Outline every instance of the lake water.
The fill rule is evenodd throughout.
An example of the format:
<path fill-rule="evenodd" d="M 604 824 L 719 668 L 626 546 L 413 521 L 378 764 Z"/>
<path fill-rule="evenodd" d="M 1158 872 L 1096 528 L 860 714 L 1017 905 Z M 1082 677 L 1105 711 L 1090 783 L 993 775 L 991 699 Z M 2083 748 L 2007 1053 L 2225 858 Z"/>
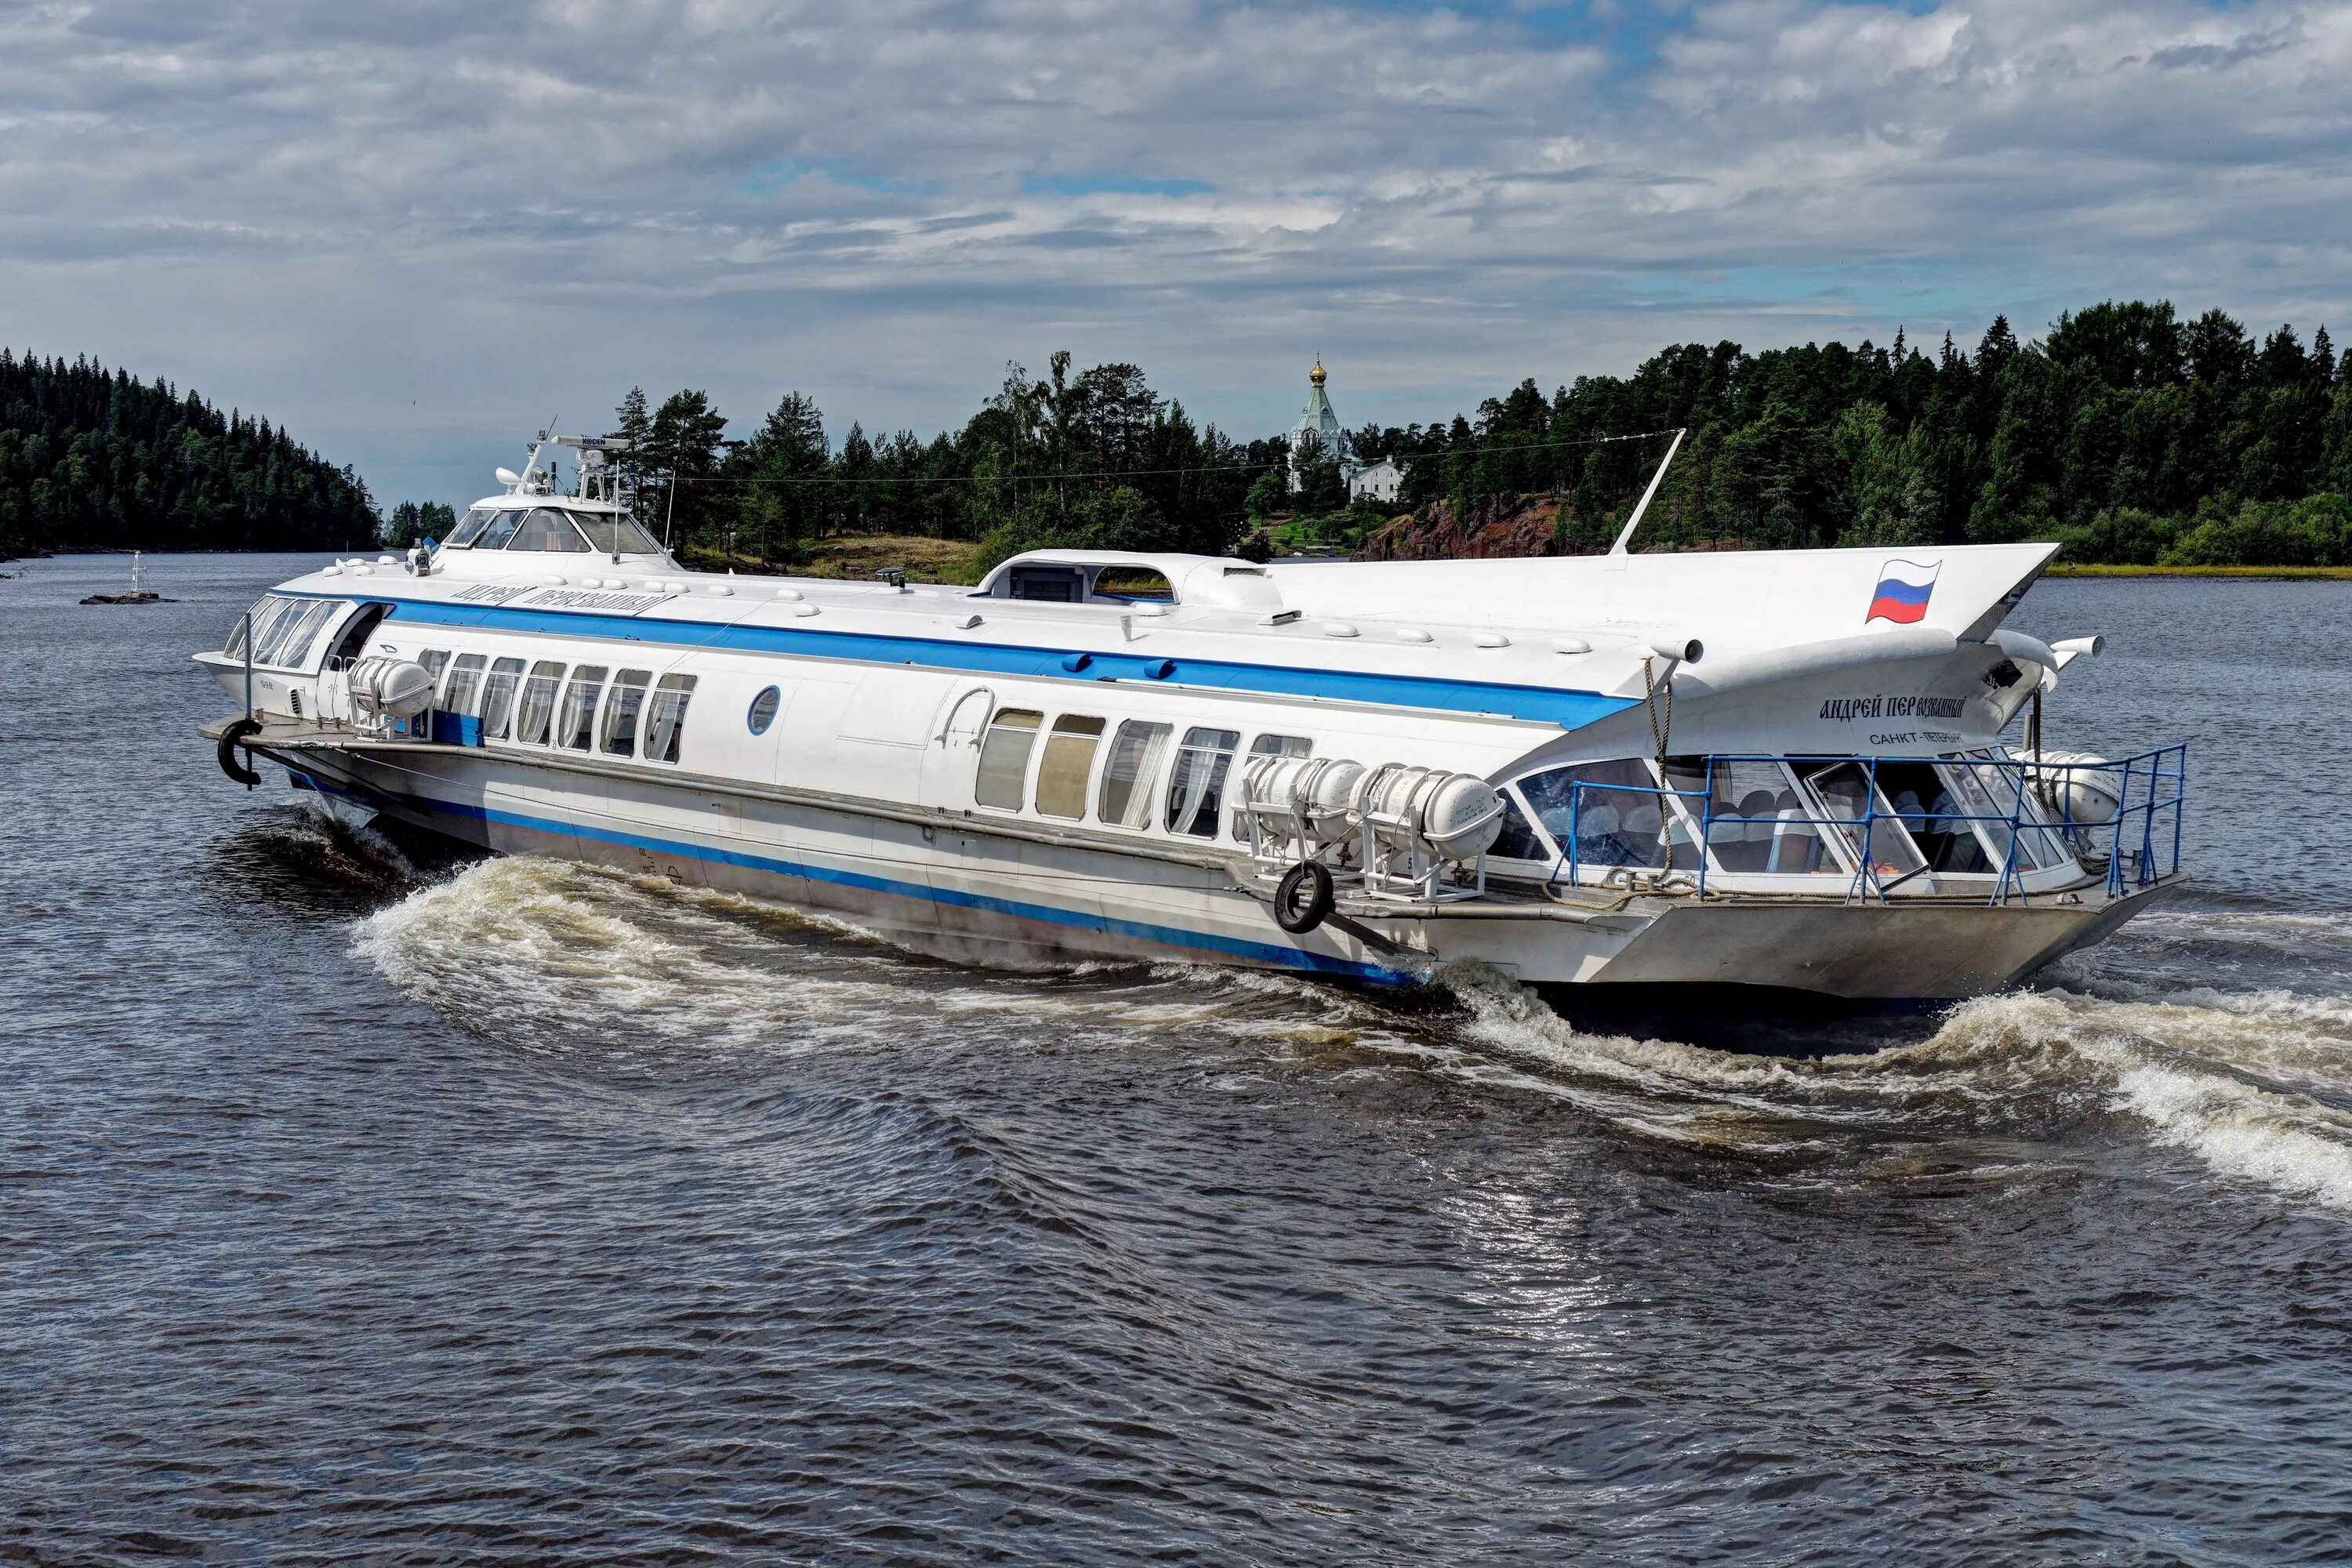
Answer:
<path fill-rule="evenodd" d="M 1792 1064 L 1573 1030 L 1506 981 L 1473 979 L 1403 1002 L 1208 967 L 1109 968 L 1026 979 L 947 968 L 781 910 L 542 861 L 437 862 L 328 832 L 281 788 L 236 789 L 193 730 L 225 706 L 186 660 L 300 558 L 150 558 L 163 606 L 80 607 L 127 577 L 121 558 L 17 563 L 0 605 L 0 1561 L 26 1562 L 1612 1563 L 2220 1563 L 2343 1561 L 2352 1551 L 2352 783 L 2351 583 L 2053 581 L 2012 623 L 2041 636 L 2109 635 L 2050 705 L 2052 744 L 2103 752 L 2190 741 L 2194 891 L 2029 991 L 1964 1005 L 1900 1050 Z"/>

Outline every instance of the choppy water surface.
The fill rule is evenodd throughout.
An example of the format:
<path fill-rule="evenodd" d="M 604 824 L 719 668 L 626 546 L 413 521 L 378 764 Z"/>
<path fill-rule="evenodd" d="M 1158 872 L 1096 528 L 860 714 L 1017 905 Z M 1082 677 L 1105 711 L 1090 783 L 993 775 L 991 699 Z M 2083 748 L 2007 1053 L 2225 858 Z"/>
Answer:
<path fill-rule="evenodd" d="M 237 791 L 191 731 L 221 705 L 184 659 L 292 559 L 182 557 L 153 563 L 172 605 L 104 610 L 73 601 L 123 576 L 121 561 L 38 561 L 0 586 L 0 1557 L 11 1561 L 1016 1562 L 2341 1562 L 2352 1539 L 2352 710 L 2340 649 L 2352 584 L 2060 582 L 2037 587 L 2016 624 L 2048 637 L 2104 630 L 2113 646 L 2052 704 L 2053 743 L 2103 751 L 2164 737 L 2194 742 L 2196 893 L 2031 992 L 1971 1003 L 1895 1052 L 1790 1064 L 1574 1031 L 1507 981 L 1472 973 L 1406 1003 L 1213 968 L 1120 968 L 1025 979 L 947 969 L 782 910 L 541 861 L 443 862 L 331 834 L 278 790 Z"/>

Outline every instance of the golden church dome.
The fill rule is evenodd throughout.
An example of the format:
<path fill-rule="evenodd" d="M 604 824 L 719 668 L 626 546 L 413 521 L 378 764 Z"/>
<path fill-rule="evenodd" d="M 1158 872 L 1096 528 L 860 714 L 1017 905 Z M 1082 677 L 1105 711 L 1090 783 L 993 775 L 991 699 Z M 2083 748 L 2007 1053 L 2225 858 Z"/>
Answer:
<path fill-rule="evenodd" d="M 1310 381 L 1313 385 L 1321 386 L 1326 383 L 1327 374 L 1318 358 L 1310 373 Z"/>

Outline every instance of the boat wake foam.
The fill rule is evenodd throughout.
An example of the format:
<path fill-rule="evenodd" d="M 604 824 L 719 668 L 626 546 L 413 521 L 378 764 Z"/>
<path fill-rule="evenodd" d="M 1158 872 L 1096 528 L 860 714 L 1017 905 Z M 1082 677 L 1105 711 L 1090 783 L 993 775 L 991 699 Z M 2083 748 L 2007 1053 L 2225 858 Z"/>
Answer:
<path fill-rule="evenodd" d="M 2159 930 L 2110 967 L 2076 963 L 2052 985 L 1956 1005 L 1926 1037 L 1869 1055 L 1780 1059 L 1576 1028 L 1528 987 L 1476 965 L 1441 971 L 1435 997 L 1399 1004 L 1292 975 L 1188 964 L 1084 965 L 1045 975 L 959 969 L 908 954 L 851 922 L 569 862 L 524 857 L 482 861 L 360 921 L 353 948 L 403 990 L 488 1037 L 533 1049 L 710 1053 L 1034 1048 L 1039 1043 L 1195 1047 L 1229 1068 L 1423 1073 L 1498 1095 L 1538 1095 L 1634 1137 L 1822 1170 L 2042 1169 L 2018 1152 L 2084 1130 L 2180 1152 L 2233 1186 L 2352 1213 L 2352 991 L 2231 990 L 2165 972 L 2147 956 L 2169 944 L 2277 946 L 2299 930 L 2298 960 L 2315 943 L 2352 948 L 2352 921 L 2230 916 L 2198 929 Z"/>

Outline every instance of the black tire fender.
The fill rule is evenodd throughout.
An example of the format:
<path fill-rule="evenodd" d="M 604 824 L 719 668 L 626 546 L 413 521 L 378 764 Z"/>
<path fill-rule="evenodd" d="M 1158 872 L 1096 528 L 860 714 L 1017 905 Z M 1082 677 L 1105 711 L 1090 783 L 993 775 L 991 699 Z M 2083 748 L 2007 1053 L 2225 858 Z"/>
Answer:
<path fill-rule="evenodd" d="M 260 731 L 263 726 L 256 720 L 247 717 L 235 720 L 222 734 L 216 747 L 216 757 L 223 773 L 251 790 L 261 782 L 261 775 L 249 765 L 250 752 L 246 762 L 239 762 L 236 750 L 251 736 Z"/>
<path fill-rule="evenodd" d="M 1312 860 L 1296 863 L 1280 881 L 1274 898 L 1275 921 L 1286 932 L 1301 936 L 1318 929 L 1333 911 L 1335 901 L 1333 879 L 1327 867 Z"/>

